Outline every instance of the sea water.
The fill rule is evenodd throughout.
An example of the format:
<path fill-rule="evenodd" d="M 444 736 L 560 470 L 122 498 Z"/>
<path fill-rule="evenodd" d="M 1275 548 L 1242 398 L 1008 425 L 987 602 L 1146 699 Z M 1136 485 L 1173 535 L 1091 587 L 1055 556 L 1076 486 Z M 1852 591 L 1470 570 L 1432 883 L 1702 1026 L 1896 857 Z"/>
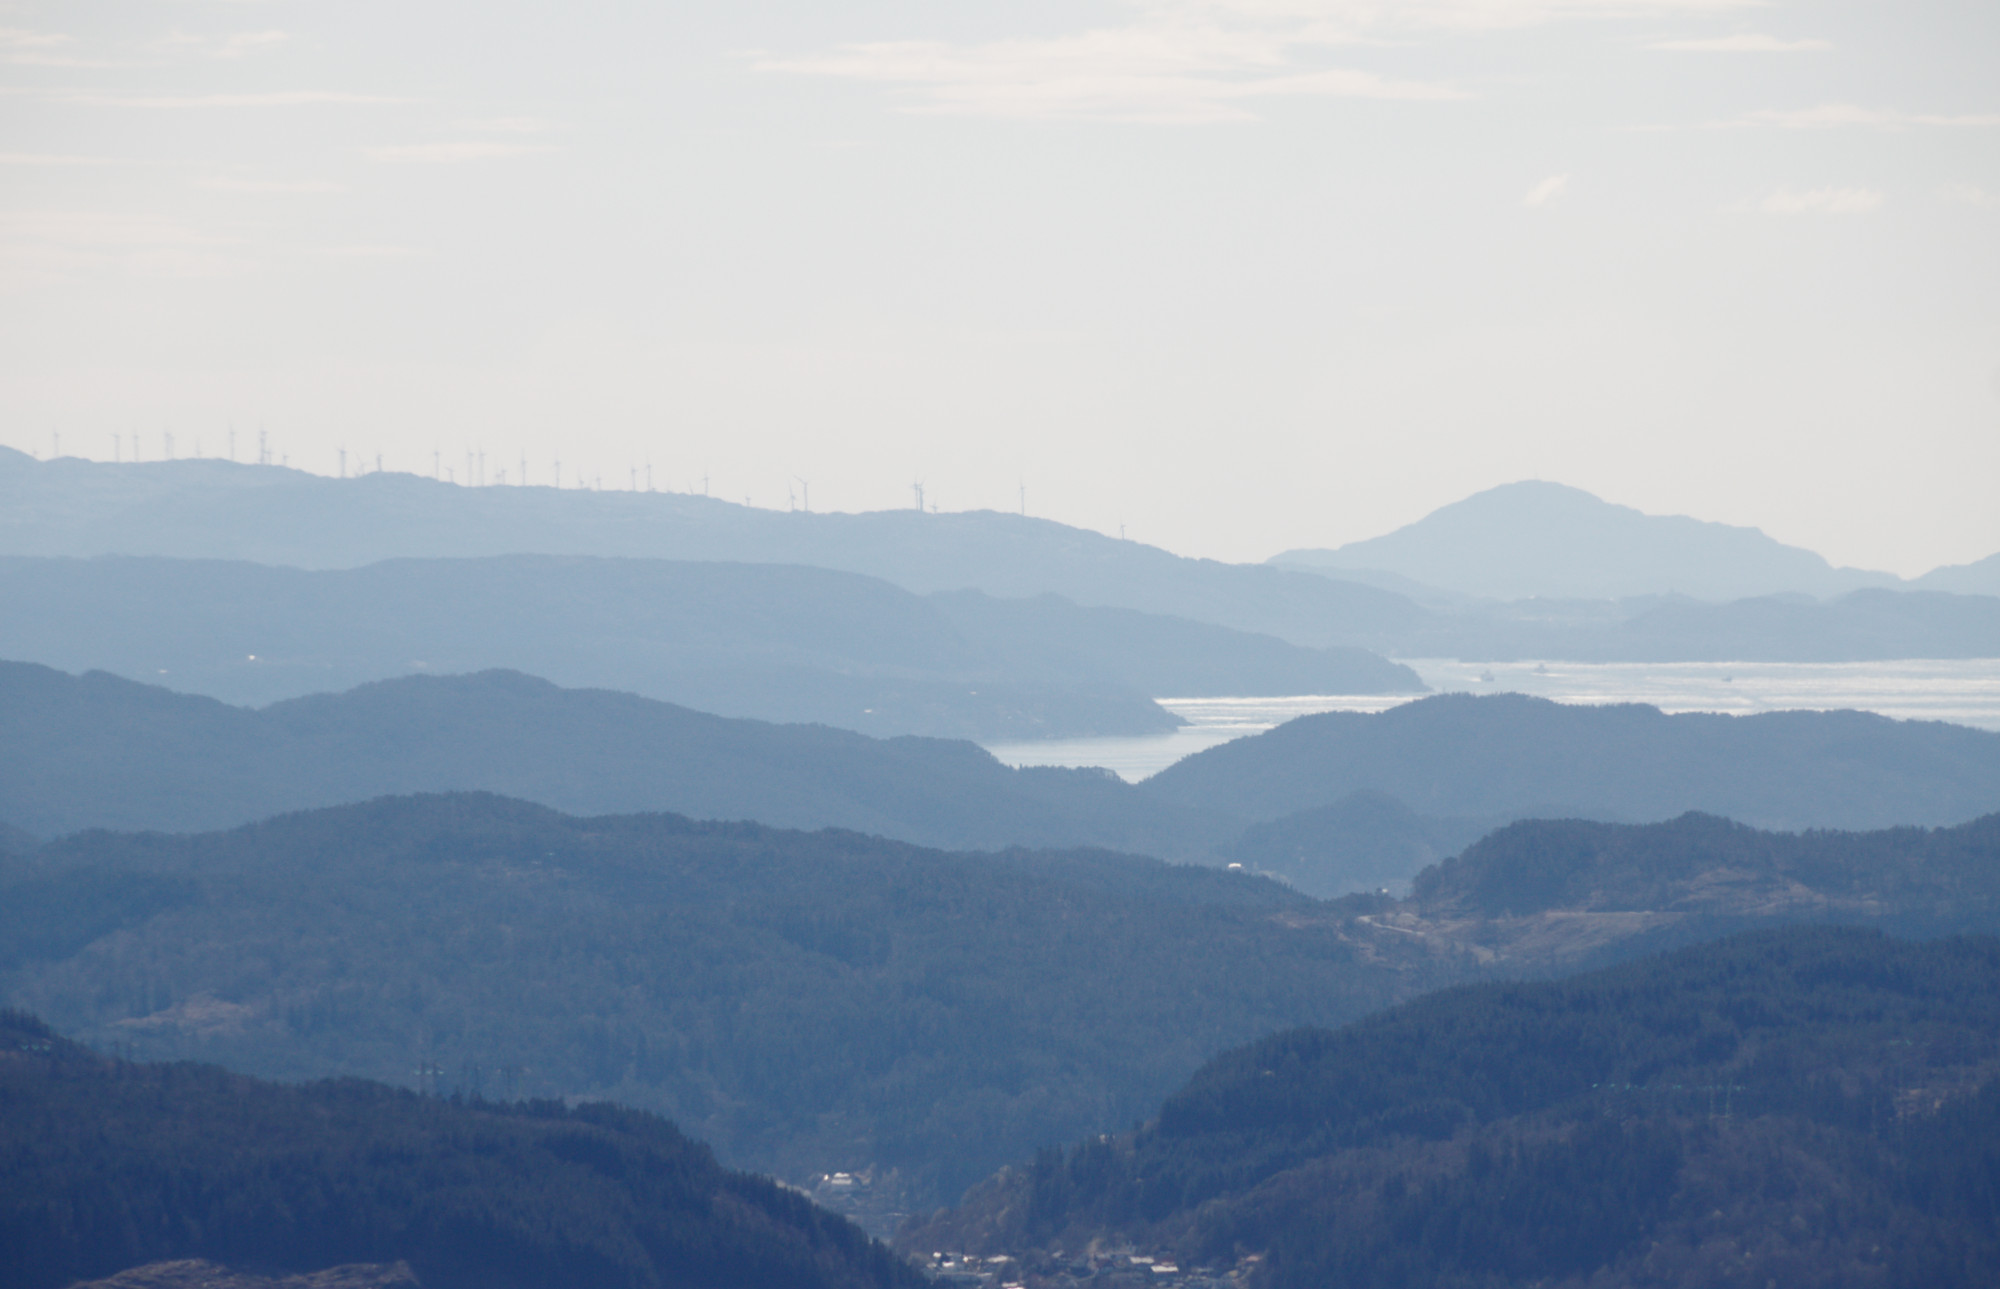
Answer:
<path fill-rule="evenodd" d="M 1697 711 L 1742 714 L 1781 710 L 1864 710 L 1899 719 L 1939 720 L 2000 731 L 2000 659 L 1927 660 L 1818 664 L 1752 663 L 1611 663 L 1535 662 L 1491 664 L 1417 658 L 1406 661 L 1435 692 L 1524 693 L 1571 704 L 1645 703 L 1670 713 Z M 1205 748 L 1264 731 L 1298 716 L 1327 711 L 1380 712 L 1420 695 L 1297 695 L 1242 698 L 1164 698 L 1159 703 L 1189 723 L 1171 734 L 1124 738 L 1091 738 L 988 744 L 988 750 L 1009 765 L 1100 766 L 1135 782 Z"/>

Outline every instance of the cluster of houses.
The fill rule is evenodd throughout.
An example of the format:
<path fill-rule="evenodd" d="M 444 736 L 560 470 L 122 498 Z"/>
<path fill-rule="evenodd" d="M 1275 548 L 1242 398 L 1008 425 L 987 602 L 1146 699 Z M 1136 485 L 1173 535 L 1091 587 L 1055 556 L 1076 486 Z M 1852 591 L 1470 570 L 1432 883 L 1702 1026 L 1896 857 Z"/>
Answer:
<path fill-rule="evenodd" d="M 1251 1253 L 1229 1266 L 1183 1266 L 1165 1252 L 1147 1253 L 1132 1245 L 1115 1246 L 1094 1242 L 1085 1252 L 1041 1251 L 1022 1256 L 937 1251 L 915 1259 L 936 1285 L 951 1289 L 1075 1289 L 1087 1285 L 1095 1289 L 1141 1289 L 1142 1285 L 1165 1289 L 1246 1289 L 1263 1255 Z M 809 1188 L 795 1188 L 825 1207 L 849 1217 L 878 1238 L 888 1239 L 904 1221 L 900 1177 L 866 1170 L 820 1174 Z"/>
<path fill-rule="evenodd" d="M 797 1188 L 821 1206 L 848 1218 L 877 1239 L 888 1240 L 909 1216 L 900 1178 L 891 1170 L 881 1175 L 871 1168 L 855 1172 L 842 1171 L 822 1174 L 810 1188 Z"/>
<path fill-rule="evenodd" d="M 1088 1284 L 1099 1289 L 1133 1289 L 1147 1285 L 1188 1289 L 1244 1289 L 1262 1255 L 1250 1254 L 1229 1267 L 1183 1267 L 1169 1256 L 1142 1253 L 1130 1247 L 1106 1250 L 1093 1247 L 1090 1252 L 1071 1254 L 1060 1251 L 1021 1258 L 1006 1255 L 986 1256 L 938 1250 L 920 1262 L 936 1284 L 954 1289 L 1067 1289 Z"/>

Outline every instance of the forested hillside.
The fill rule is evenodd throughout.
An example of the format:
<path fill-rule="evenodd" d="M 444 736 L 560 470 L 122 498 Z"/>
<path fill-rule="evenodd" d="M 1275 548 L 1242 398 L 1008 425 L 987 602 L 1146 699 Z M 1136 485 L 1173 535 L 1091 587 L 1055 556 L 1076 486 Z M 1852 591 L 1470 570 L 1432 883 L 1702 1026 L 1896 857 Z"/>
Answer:
<path fill-rule="evenodd" d="M 1690 815 L 1660 826 L 1609 825 L 1576 820 L 1519 822 L 1489 834 L 1463 853 L 1419 874 L 1410 905 L 1432 919 L 1523 919 L 1558 909 L 1570 914 L 1648 912 L 1721 916 L 1845 913 L 1913 932 L 1955 929 L 2000 917 L 2000 813 L 1951 829 L 1902 828 L 1873 832 L 1772 833 L 1710 816 Z"/>
<path fill-rule="evenodd" d="M 613 1106 L 446 1101 L 355 1079 L 280 1086 L 197 1064 L 148 1065 L 104 1058 L 70 1043 L 24 1013 L 0 1014 L 0 1288 L 53 1289 L 148 1262 L 192 1258 L 295 1274 L 347 1263 L 407 1263 L 425 1289 L 752 1289 L 915 1289 L 922 1277 L 855 1228 L 767 1180 L 721 1169 L 709 1150 L 654 1116 Z"/>
<path fill-rule="evenodd" d="M 1332 712 L 1299 718 L 1266 733 L 1207 749 L 1150 778 L 1143 786 L 1160 800 L 1265 820 L 1334 803 L 1360 790 L 1387 794 L 1422 814 L 1479 818 L 1577 817 L 1634 822 L 1663 819 L 1694 809 L 1766 828 L 1870 828 L 1954 824 L 2000 809 L 2000 734 L 1937 722 L 1897 721 L 1865 713 L 1792 711 L 1743 716 L 1691 713 L 1668 715 L 1644 705 L 1573 706 L 1514 694 L 1480 696 L 1447 693 L 1372 714 Z"/>
<path fill-rule="evenodd" d="M 1503 821 L 1421 815 L 1387 794 L 1362 790 L 1329 805 L 1307 809 L 1251 826 L 1235 839 L 1220 846 L 1217 853 L 1252 870 L 1277 876 L 1307 893 L 1325 897 L 1382 890 L 1400 896 L 1407 893 L 1413 876 L 1440 860 L 1455 855 Z"/>
<path fill-rule="evenodd" d="M 1424 943 L 1435 953 L 1475 958 L 1484 971 L 1547 973 L 1595 965 L 1772 923 L 1840 922 L 1916 936 L 2000 931 L 2000 813 L 1947 829 L 1901 828 L 1867 832 L 1819 830 L 1796 834 L 1756 830 L 1728 820 L 1693 813 L 1650 826 L 1605 824 L 1579 820 L 1527 820 L 1493 831 L 1463 852 L 1418 874 L 1410 898 L 1398 901 L 1349 897 L 1331 906 L 1355 913 L 1354 924 Z"/>
<path fill-rule="evenodd" d="M 1023 1151 L 1136 1118 L 1216 1051 L 1285 1026 L 1348 1020 L 1443 975 L 1418 948 L 1363 948 L 1311 900 L 1263 878 L 1099 852 L 942 853 L 850 833 L 795 833 L 661 815 L 582 819 L 491 796 L 386 799 L 192 837 L 87 833 L 54 843 L 0 870 L 0 941 L 14 950 L 0 977 L 7 999 L 90 1041 L 127 1043 L 142 1056 L 204 1058 L 257 1074 L 298 1079 L 342 1071 L 404 1084 L 426 1062 L 445 1069 L 448 1082 L 495 1091 L 506 1068 L 524 1095 L 608 1098 L 666 1113 L 718 1149 L 726 1161 L 798 1179 L 873 1168 L 885 1192 L 934 1205 Z"/>
<path fill-rule="evenodd" d="M 906 1233 L 907 1248 L 1006 1250 L 1061 1276 L 1068 1260 L 1054 1252 L 1125 1239 L 1189 1265 L 1244 1265 L 1256 1286 L 1752 1285 L 1967 1286 L 1991 1284 L 2000 1272 L 2000 944 L 1984 937 L 1914 944 L 1855 929 L 1800 928 L 1742 936 L 1556 983 L 1478 985 L 1447 990 L 1338 1030 L 1291 1030 L 1212 1061 L 1133 1135 L 1094 1138 L 991 1180 L 956 1210 Z"/>
<path fill-rule="evenodd" d="M 871 1174 L 877 1210 L 948 1201 L 973 1180 L 1039 1146 L 1130 1125 L 1217 1051 L 1290 1026 L 1339 1024 L 1432 987 L 1494 973 L 1544 975 L 1772 922 L 1835 921 L 1950 932 L 2000 930 L 2000 816 L 1949 830 L 1776 836 L 1697 816 L 1646 827 L 1559 823 L 1519 824 L 1430 876 L 1410 901 L 1358 896 L 1325 903 L 1248 874 L 1082 850 L 949 854 L 844 832 L 799 833 L 657 815 L 581 819 L 486 795 L 381 799 L 198 836 L 81 833 L 0 863 L 0 995 L 91 1041 L 129 1044 L 139 1055 L 205 1058 L 271 1077 L 352 1073 L 406 1084 L 425 1065 L 460 1087 L 615 1099 L 670 1115 L 737 1164 L 799 1180 L 834 1171 Z"/>

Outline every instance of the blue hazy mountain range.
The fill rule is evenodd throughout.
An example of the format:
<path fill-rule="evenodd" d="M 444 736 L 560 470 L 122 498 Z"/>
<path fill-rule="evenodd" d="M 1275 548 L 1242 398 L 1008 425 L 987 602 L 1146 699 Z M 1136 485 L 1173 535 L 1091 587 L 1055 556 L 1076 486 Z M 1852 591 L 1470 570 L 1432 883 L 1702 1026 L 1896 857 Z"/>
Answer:
<path fill-rule="evenodd" d="M 468 557 L 528 553 L 807 565 L 874 576 L 916 593 L 972 589 L 1007 598 L 1055 593 L 1083 605 L 1125 608 L 1268 634 L 1307 646 L 1354 644 L 1421 623 L 1425 612 L 1401 596 L 1296 570 L 1183 558 L 1156 548 L 1041 519 L 995 512 L 819 514 L 770 511 L 688 494 L 567 490 L 537 487 L 461 487 L 405 474 L 379 473 L 339 481 L 288 469 L 207 459 L 117 466 L 66 458 L 45 463 L 0 447 L 0 554 L 77 556 L 119 554 L 243 560 L 313 569 L 350 568 L 394 558 Z"/>
<path fill-rule="evenodd" d="M 1640 514 L 1552 484 L 1519 484 L 1481 494 L 1398 533 L 1337 552 L 1289 552 L 1262 566 L 1196 560 L 1045 520 L 994 512 L 826 514 L 766 511 L 693 495 L 503 487 L 465 488 L 408 475 L 376 474 L 344 480 L 209 459 L 116 466 L 66 458 L 46 463 L 0 448 L 0 554 L 54 556 L 118 554 L 242 560 L 312 569 L 349 568 L 393 558 L 459 558 L 528 553 L 797 564 L 874 576 L 917 594 L 974 589 L 1002 599 L 1057 594 L 1080 606 L 1120 608 L 1267 635 L 1312 648 L 1344 644 L 1394 656 L 1597 661 L 1854 661 L 1897 657 L 2000 657 L 2000 560 L 1938 570 L 1914 581 L 1830 567 L 1815 554 L 1782 546 L 1751 530 Z M 1398 548 L 1413 552 L 1406 572 L 1380 568 Z M 1479 570 L 1497 562 L 1511 582 L 1494 583 Z M 921 725 L 930 732 L 968 732 L 969 726 Z M 1369 566 L 1330 568 L 1334 554 Z M 1517 590 L 1530 599 L 1490 599 Z"/>
<path fill-rule="evenodd" d="M 724 715 L 823 723 L 880 735 L 911 733 L 987 739 L 1162 732 L 1180 724 L 1153 697 L 1315 693 L 1422 692 L 1415 672 L 1355 648 L 1315 649 L 1198 622 L 1111 608 L 1084 608 L 1053 596 L 1001 601 L 972 590 L 920 597 L 877 578 L 813 567 L 556 556 L 498 556 L 467 559 L 395 560 L 353 569 L 311 571 L 231 561 L 112 557 L 85 560 L 0 557 L 0 656 L 78 671 L 98 669 L 252 706 L 407 674 L 513 668 L 569 685 L 626 690 Z"/>
<path fill-rule="evenodd" d="M 1611 600 L 1666 594 L 1716 602 L 1785 594 L 1830 598 L 1865 588 L 1917 587 L 1922 589 L 1984 595 L 2000 594 L 2000 555 L 1971 565 L 1942 568 L 1909 583 L 1891 573 L 1834 566 L 1814 552 L 1778 542 L 1757 529 L 1703 521 L 1684 516 L 1655 516 L 1602 500 L 1582 490 L 1546 481 L 1523 481 L 1481 491 L 1388 534 L 1329 549 L 1292 549 L 1271 558 L 1274 566 L 1311 569 L 1421 595 L 1429 588 L 1454 595 L 1506 600 L 1533 598 Z"/>
<path fill-rule="evenodd" d="M 1423 628 L 1377 645 L 1396 656 L 1491 661 L 1558 659 L 1577 662 L 1773 662 L 1826 663 L 1915 658 L 2000 658 L 2000 596 L 1866 588 L 1827 601 L 1792 593 L 1713 603 L 1680 596 L 1647 596 L 1615 601 L 1536 599 L 1470 602 L 1433 615 Z"/>
<path fill-rule="evenodd" d="M 1948 566 L 1933 570 L 1916 579 L 1915 584 L 1925 589 L 1967 595 L 2000 596 L 2000 552 L 1964 565 Z"/>
<path fill-rule="evenodd" d="M 1646 704 L 1568 705 L 1516 694 L 1443 694 L 1373 715 L 1333 712 L 1301 717 L 1260 735 L 1236 740 L 1185 758 L 1140 785 L 1163 801 L 1264 821 L 1332 805 L 1357 792 L 1383 793 L 1426 815 L 1466 818 L 1572 817 L 1634 822 L 1668 819 L 1691 809 L 1777 830 L 1956 824 L 2000 809 L 2000 734 L 1941 722 L 1899 721 L 1868 713 L 1789 711 L 1733 716 L 1705 713 L 1666 714 Z"/>
<path fill-rule="evenodd" d="M 279 813 L 410 791 L 491 791 L 582 814 L 661 811 L 798 828 L 836 827 L 953 849 L 1094 846 L 1203 863 L 1241 862 L 1321 897 L 1402 884 L 1506 821 L 1538 816 L 1645 822 L 1699 810 L 1781 828 L 1954 824 L 2000 809 L 2000 735 L 1936 722 L 1900 722 L 1854 712 L 1668 716 L 1649 706 L 1574 707 L 1518 696 L 1435 695 L 1376 715 L 1317 715 L 1199 754 L 1136 786 L 1100 770 L 1006 767 L 971 742 L 906 737 L 880 740 L 833 728 L 731 720 L 614 691 L 566 689 L 516 673 L 407 677 L 249 710 L 97 673 L 79 677 L 26 663 L 0 663 L 0 820 L 41 838 L 97 827 L 180 832 L 232 826 Z"/>
<path fill-rule="evenodd" d="M 0 819 L 43 838 L 95 827 L 185 832 L 237 826 L 289 810 L 328 806 L 402 792 L 486 790 L 584 814 L 662 811 L 804 828 L 834 827 L 959 849 L 1033 845 L 1094 845 L 1187 858 L 1232 833 L 1233 820 L 1161 804 L 1107 772 L 1053 768 L 1011 769 L 970 742 L 911 737 L 880 740 L 832 727 L 734 720 L 614 691 L 567 688 L 514 672 L 408 677 L 250 710 L 97 673 L 75 676 L 32 664 L 0 662 L 0 766 Z"/>

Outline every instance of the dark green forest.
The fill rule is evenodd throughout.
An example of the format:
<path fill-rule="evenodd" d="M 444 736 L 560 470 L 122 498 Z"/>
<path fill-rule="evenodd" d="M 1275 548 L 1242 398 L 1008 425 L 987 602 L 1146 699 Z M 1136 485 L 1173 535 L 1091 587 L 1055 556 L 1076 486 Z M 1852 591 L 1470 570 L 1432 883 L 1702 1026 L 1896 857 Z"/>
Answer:
<path fill-rule="evenodd" d="M 2000 813 L 1947 829 L 1898 828 L 1873 832 L 1812 831 L 1801 833 L 1763 831 L 1713 816 L 1689 815 L 1665 825 L 1629 826 L 1574 820 L 1524 821 L 1496 830 L 1462 852 L 1419 874 L 1410 901 L 1435 917 L 1523 917 L 1554 909 L 1613 912 L 1652 910 L 1739 917 L 1753 910 L 1797 916 L 1836 911 L 1916 934 L 2000 925 Z"/>
<path fill-rule="evenodd" d="M 51 1289 L 151 1261 L 196 1257 L 229 1265 L 295 1273 L 343 1263 L 407 1261 L 428 1289 L 753 1289 L 868 1289 L 921 1284 L 917 1273 L 854 1227 L 772 1182 L 721 1168 L 708 1150 L 655 1116 L 610 1105 L 445 1100 L 355 1079 L 278 1086 L 196 1063 L 138 1064 L 102 1057 L 63 1039 L 24 1012 L 0 1014 L 0 1288 Z"/>
<path fill-rule="evenodd" d="M 421 1063 L 442 1068 L 444 1085 L 547 1097 L 608 1098 L 669 1114 L 736 1164 L 801 1179 L 834 1170 L 895 1169 L 912 1202 L 935 1205 L 1024 1151 L 1141 1117 L 1213 1053 L 1288 1025 L 1347 1021 L 1455 972 L 1400 944 L 1367 961 L 1317 903 L 1265 878 L 1101 852 L 942 853 L 844 832 L 799 833 L 661 815 L 578 819 L 503 798 L 467 795 L 393 799 L 284 817 L 217 835 L 79 834 L 0 868 L 0 930 L 7 997 L 73 1034 L 153 1058 L 191 1057 L 284 1079 L 346 1072 L 404 1084 Z"/>
<path fill-rule="evenodd" d="M 946 1203 L 996 1168 L 1046 1146 L 1132 1125 L 1219 1051 L 1297 1025 L 1337 1025 L 1437 986 L 1501 974 L 1538 977 L 1771 922 L 1848 921 L 1930 933 L 2000 930 L 2000 818 L 1944 830 L 1773 835 L 1698 816 L 1645 827 L 1555 821 L 1512 826 L 1427 876 L 1417 898 L 1317 901 L 1257 876 L 1086 850 L 949 854 L 843 832 L 802 833 L 657 815 L 577 819 L 523 803 L 478 794 L 392 799 L 283 817 L 216 835 L 82 834 L 0 862 L 0 989 L 69 1033 L 151 1058 L 209 1059 L 261 1076 L 303 1079 L 341 1072 L 408 1085 L 422 1066 L 448 1091 L 614 1099 L 671 1116 L 736 1164 L 797 1179 L 874 1168 L 887 1211 Z"/>
<path fill-rule="evenodd" d="M 1228 1264 L 1254 1250 L 1259 1283 L 1272 1286 L 1710 1285 L 1989 1285 L 2000 1273 L 2000 942 L 1986 936 L 1913 943 L 1850 927 L 1755 932 L 1559 982 L 1485 984 L 1450 988 L 1338 1030 L 1291 1030 L 1218 1057 L 1171 1097 L 1139 1132 L 1042 1152 L 1032 1165 L 1003 1174 L 907 1237 L 911 1247 L 1054 1249 L 1112 1233 L 1173 1250 L 1184 1262 Z"/>

